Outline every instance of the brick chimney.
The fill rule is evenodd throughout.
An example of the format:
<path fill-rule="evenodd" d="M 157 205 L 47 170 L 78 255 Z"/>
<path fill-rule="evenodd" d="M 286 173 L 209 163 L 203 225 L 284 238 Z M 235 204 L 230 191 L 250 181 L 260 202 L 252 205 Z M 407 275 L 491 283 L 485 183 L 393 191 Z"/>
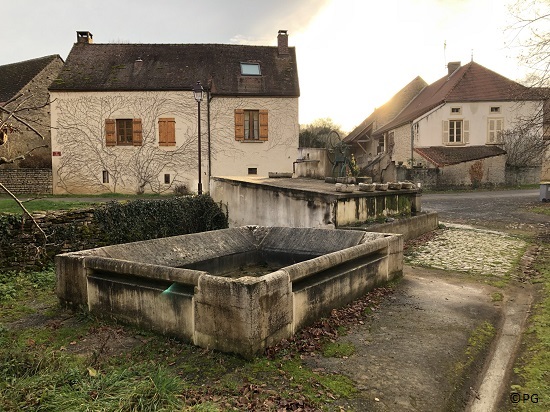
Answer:
<path fill-rule="evenodd" d="M 459 61 L 457 62 L 450 62 L 447 64 L 448 72 L 448 76 L 451 76 L 457 69 L 461 67 L 461 62 Z"/>
<path fill-rule="evenodd" d="M 277 38 L 278 46 L 278 54 L 281 55 L 287 55 L 289 54 L 288 45 L 288 37 L 287 30 L 280 30 L 279 29 Z"/>
<path fill-rule="evenodd" d="M 87 31 L 77 31 L 77 43 L 83 43 L 92 44 L 93 42 L 93 34 Z"/>

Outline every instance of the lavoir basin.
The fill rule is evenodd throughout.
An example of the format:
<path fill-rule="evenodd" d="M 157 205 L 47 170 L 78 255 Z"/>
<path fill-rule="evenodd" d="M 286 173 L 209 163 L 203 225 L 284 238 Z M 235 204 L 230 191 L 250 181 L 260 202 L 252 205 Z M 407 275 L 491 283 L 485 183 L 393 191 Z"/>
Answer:
<path fill-rule="evenodd" d="M 82 307 L 101 317 L 112 317 L 126 323 L 184 340 L 201 347 L 239 354 L 248 358 L 292 335 L 301 328 L 328 314 L 334 308 L 343 306 L 374 288 L 402 275 L 403 265 L 403 241 L 400 235 L 356 231 L 279 227 L 247 226 L 103 247 L 56 256 L 57 295 L 61 303 L 75 309 Z"/>

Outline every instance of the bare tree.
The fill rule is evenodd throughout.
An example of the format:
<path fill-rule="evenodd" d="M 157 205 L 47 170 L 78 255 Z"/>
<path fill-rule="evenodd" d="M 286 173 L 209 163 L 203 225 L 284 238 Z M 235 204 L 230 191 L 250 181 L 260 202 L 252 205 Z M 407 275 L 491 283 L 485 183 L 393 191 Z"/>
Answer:
<path fill-rule="evenodd" d="M 328 136 L 332 131 L 336 131 L 341 137 L 345 136 L 345 134 L 342 130 L 340 125 L 335 124 L 333 120 L 329 118 L 323 118 L 315 120 L 310 124 L 300 126 L 299 142 L 301 147 L 326 147 L 326 144 Z"/>
<path fill-rule="evenodd" d="M 514 21 L 508 30 L 512 37 L 509 47 L 517 51 L 520 63 L 528 69 L 528 76 L 522 81 L 528 88 L 525 92 L 528 96 L 517 96 L 526 100 L 540 100 L 544 102 L 531 115 L 521 119 L 517 126 L 503 134 L 504 147 L 507 152 L 507 165 L 516 167 L 538 165 L 544 164 L 545 158 L 549 154 L 550 140 L 550 0 L 517 0 L 508 8 Z"/>
<path fill-rule="evenodd" d="M 535 87 L 550 87 L 550 1 L 546 0 L 516 0 L 516 2 L 510 6 L 509 10 L 515 22 L 508 29 L 512 36 L 510 47 L 519 49 L 520 62 L 528 68 L 530 73 L 525 81 L 529 85 Z"/>
<path fill-rule="evenodd" d="M 507 157 L 506 162 L 507 166 L 515 167 L 538 166 L 541 164 L 545 152 L 550 146 L 550 140 L 541 139 L 541 135 L 531 128 L 518 128 L 511 130 L 507 130 L 502 133 L 502 138 L 503 146 L 507 153 Z"/>
<path fill-rule="evenodd" d="M 48 100 L 38 106 L 26 104 L 33 101 L 33 95 L 18 94 L 0 106 L 0 146 L 6 145 L 9 139 L 21 132 L 21 127 L 25 127 L 30 130 L 44 142 L 45 138 L 43 134 L 32 124 L 32 120 L 27 119 L 28 114 L 40 109 L 50 104 Z M 41 234 L 45 243 L 47 239 L 46 234 L 20 200 L 0 181 L 0 188 L 10 196 L 20 207 L 26 216 L 30 219 Z M 24 153 L 19 153 L 14 156 L 6 157 L 0 157 L 0 165 L 16 163 L 25 160 L 35 150 L 41 148 L 48 147 L 46 144 L 32 146 L 32 147 Z"/>

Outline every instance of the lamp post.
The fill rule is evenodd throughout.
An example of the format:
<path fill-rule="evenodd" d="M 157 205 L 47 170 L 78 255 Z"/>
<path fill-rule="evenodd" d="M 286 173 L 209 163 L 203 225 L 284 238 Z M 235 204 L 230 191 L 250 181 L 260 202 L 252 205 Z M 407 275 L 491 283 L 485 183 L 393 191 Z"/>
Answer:
<path fill-rule="evenodd" d="M 198 195 L 202 195 L 201 171 L 201 131 L 200 108 L 200 104 L 202 100 L 203 96 L 203 88 L 201 85 L 200 81 L 197 81 L 197 84 L 193 87 L 194 97 L 197 102 L 198 106 Z"/>

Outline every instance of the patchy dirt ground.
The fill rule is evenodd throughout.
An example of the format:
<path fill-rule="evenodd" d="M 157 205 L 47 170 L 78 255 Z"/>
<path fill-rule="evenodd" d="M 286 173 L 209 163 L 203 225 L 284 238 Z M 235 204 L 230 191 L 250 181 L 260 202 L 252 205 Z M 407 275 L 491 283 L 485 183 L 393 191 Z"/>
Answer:
<path fill-rule="evenodd" d="M 468 390 L 481 367 L 489 348 L 487 341 L 471 342 L 475 330 L 480 331 L 488 325 L 497 325 L 500 319 L 500 305 L 491 301 L 496 288 L 453 278 L 441 271 L 406 267 L 404 277 L 392 295 L 388 296 L 374 315 L 371 322 L 353 327 L 348 334 L 340 339 L 353 345 L 356 353 L 345 358 L 310 357 L 306 362 L 313 368 L 321 368 L 327 371 L 342 373 L 351 378 L 362 392 L 361 398 L 347 406 L 358 411 L 439 411 L 462 410 L 472 393 Z"/>

